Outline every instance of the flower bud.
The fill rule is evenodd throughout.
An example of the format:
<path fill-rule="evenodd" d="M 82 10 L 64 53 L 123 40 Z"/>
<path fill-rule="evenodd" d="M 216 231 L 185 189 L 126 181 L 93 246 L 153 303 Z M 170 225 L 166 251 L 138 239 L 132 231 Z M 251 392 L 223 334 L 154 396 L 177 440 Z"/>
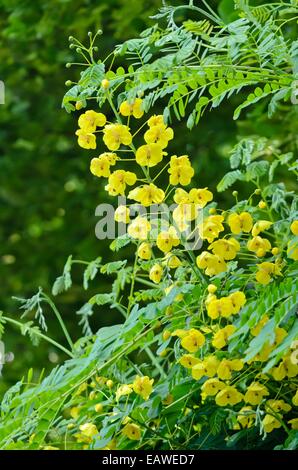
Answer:
<path fill-rule="evenodd" d="M 261 209 L 265 209 L 267 206 L 266 202 L 262 200 L 261 200 L 258 205 L 259 208 Z"/>
<path fill-rule="evenodd" d="M 76 102 L 75 106 L 76 110 L 79 110 L 83 108 L 84 106 L 84 105 L 83 101 L 80 100 Z"/>
<path fill-rule="evenodd" d="M 214 294 L 217 290 L 217 286 L 213 284 L 209 284 L 207 288 L 207 289 L 210 294 Z"/>
<path fill-rule="evenodd" d="M 101 83 L 102 88 L 106 90 L 107 89 L 108 89 L 110 84 L 109 80 L 105 79 L 103 79 Z"/>
<path fill-rule="evenodd" d="M 164 330 L 162 336 L 163 340 L 165 341 L 170 338 L 171 334 L 172 333 L 168 330 Z"/>
<path fill-rule="evenodd" d="M 113 387 L 114 383 L 113 381 L 109 379 L 110 380 L 107 380 L 106 384 L 109 389 L 111 389 Z"/>

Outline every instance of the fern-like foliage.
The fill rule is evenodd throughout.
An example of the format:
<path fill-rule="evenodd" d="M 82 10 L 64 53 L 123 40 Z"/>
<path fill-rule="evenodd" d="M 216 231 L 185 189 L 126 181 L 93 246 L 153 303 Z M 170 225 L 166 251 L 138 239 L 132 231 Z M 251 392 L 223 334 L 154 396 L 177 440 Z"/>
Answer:
<path fill-rule="evenodd" d="M 186 118 L 189 129 L 197 124 L 205 110 L 219 106 L 223 101 L 239 94 L 238 103 L 233 119 L 238 119 L 241 112 L 261 101 L 267 102 L 269 117 L 275 113 L 281 101 L 290 104 L 292 85 L 297 73 L 297 43 L 284 25 L 293 25 L 298 12 L 297 2 L 280 2 L 254 7 L 245 0 L 235 0 L 235 6 L 239 18 L 227 24 L 222 21 L 219 16 L 204 4 L 201 8 L 190 3 L 176 7 L 164 6 L 158 14 L 153 17 L 156 22 L 153 26 L 142 33 L 140 38 L 128 40 L 115 48 L 113 62 L 119 57 L 124 59 L 131 64 L 125 71 L 122 67 L 106 70 L 103 62 L 93 64 L 83 72 L 79 81 L 65 96 L 63 104 L 69 111 L 74 109 L 72 102 L 94 94 L 101 106 L 106 99 L 99 86 L 101 80 L 104 76 L 110 80 L 110 95 L 117 94 L 118 104 L 125 99 L 133 99 L 137 96 L 144 96 L 144 110 L 148 110 L 157 102 L 161 100 L 165 103 L 164 118 L 168 121 Z M 197 21 L 187 19 L 188 12 L 199 16 Z M 181 15 L 187 18 L 179 24 L 177 22 Z"/>

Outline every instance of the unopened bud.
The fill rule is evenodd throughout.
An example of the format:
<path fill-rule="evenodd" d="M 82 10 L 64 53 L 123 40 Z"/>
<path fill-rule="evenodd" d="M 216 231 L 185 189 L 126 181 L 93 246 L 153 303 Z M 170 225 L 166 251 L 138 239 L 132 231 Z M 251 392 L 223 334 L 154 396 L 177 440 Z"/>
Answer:
<path fill-rule="evenodd" d="M 107 89 L 108 89 L 110 84 L 109 80 L 105 79 L 103 79 L 101 83 L 102 88 L 106 90 Z"/>

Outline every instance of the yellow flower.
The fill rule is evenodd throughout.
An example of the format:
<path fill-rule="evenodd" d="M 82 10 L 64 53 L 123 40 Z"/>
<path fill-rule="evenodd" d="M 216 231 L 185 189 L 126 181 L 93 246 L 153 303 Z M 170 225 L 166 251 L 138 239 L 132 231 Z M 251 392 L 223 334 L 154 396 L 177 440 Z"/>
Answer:
<path fill-rule="evenodd" d="M 144 206 L 147 207 L 154 203 L 155 204 L 159 204 L 163 201 L 165 196 L 164 191 L 156 186 L 152 182 L 148 185 L 144 185 L 136 188 L 129 192 L 128 198 L 132 199 L 138 202 Z"/>
<path fill-rule="evenodd" d="M 281 427 L 282 425 L 280 421 L 275 417 L 269 414 L 266 414 L 262 422 L 265 432 L 268 433 L 272 432 L 275 429 L 277 429 Z"/>
<path fill-rule="evenodd" d="M 232 304 L 232 312 L 233 314 L 237 314 L 245 304 L 246 302 L 246 298 L 244 293 L 240 291 L 233 292 L 235 293 L 230 294 L 228 298 L 229 298 Z"/>
<path fill-rule="evenodd" d="M 178 329 L 174 331 L 171 335 L 172 336 L 176 336 L 180 338 L 182 338 L 186 336 L 187 336 L 188 332 L 188 330 Z"/>
<path fill-rule="evenodd" d="M 240 234 L 242 232 L 247 232 L 247 233 L 251 231 L 253 223 L 253 220 L 251 216 L 248 212 L 243 212 L 239 214 L 234 213 L 230 214 L 229 218 L 228 219 L 228 223 L 230 227 L 232 233 L 236 234 Z"/>
<path fill-rule="evenodd" d="M 140 440 L 141 438 L 141 431 L 139 426 L 133 423 L 127 423 L 122 430 L 123 435 L 124 435 L 131 440 Z"/>
<path fill-rule="evenodd" d="M 298 430 L 298 418 L 295 418 L 290 420 L 289 419 L 288 424 L 291 424 L 291 428 L 294 430 Z"/>
<path fill-rule="evenodd" d="M 224 226 L 222 224 L 223 220 L 224 222 L 224 217 L 220 215 L 210 215 L 204 219 L 203 223 L 199 224 L 198 227 L 200 236 L 203 240 L 207 239 L 207 240 L 210 244 L 216 238 L 218 238 L 220 232 L 224 230 Z"/>
<path fill-rule="evenodd" d="M 212 201 L 213 197 L 212 192 L 208 190 L 208 188 L 192 188 L 188 194 L 183 188 L 179 188 L 175 190 L 174 201 L 178 204 L 184 203 L 185 204 L 190 204 L 194 203 L 198 208 L 204 208 L 208 202 Z"/>
<path fill-rule="evenodd" d="M 287 253 L 288 258 L 298 261 L 298 241 L 294 239 L 293 239 L 288 242 Z"/>
<path fill-rule="evenodd" d="M 298 236 L 298 220 L 294 220 L 291 225 L 290 228 L 291 232 L 295 235 Z"/>
<path fill-rule="evenodd" d="M 96 435 L 98 434 L 98 430 L 95 424 L 91 423 L 87 423 L 80 425 L 79 428 L 81 432 L 84 436 L 88 438 L 92 438 Z"/>
<path fill-rule="evenodd" d="M 254 382 L 249 385 L 249 386 L 244 396 L 244 398 L 245 402 L 250 404 L 253 405 L 257 405 L 261 403 L 264 397 L 269 395 L 269 393 L 266 387 L 258 382 Z"/>
<path fill-rule="evenodd" d="M 155 166 L 162 161 L 164 153 L 160 145 L 156 143 L 153 143 L 151 144 L 144 145 L 138 148 L 136 152 L 136 162 L 141 166 L 146 166 L 151 167 Z"/>
<path fill-rule="evenodd" d="M 230 260 L 234 259 L 237 255 L 237 253 L 240 249 L 240 245 L 238 241 L 234 238 L 229 238 L 231 239 L 224 239 L 218 240 L 212 243 L 209 247 L 210 250 L 215 254 L 226 260 Z"/>
<path fill-rule="evenodd" d="M 144 242 L 142 243 L 141 243 L 137 251 L 138 257 L 144 260 L 148 260 L 151 259 L 152 253 L 151 246 L 149 243 L 145 242 Z"/>
<path fill-rule="evenodd" d="M 174 245 L 174 247 L 179 245 L 180 241 L 180 240 L 176 231 L 174 227 L 172 226 L 171 226 L 168 231 L 162 231 L 158 234 L 156 242 L 158 248 L 165 253 L 170 252 Z"/>
<path fill-rule="evenodd" d="M 269 318 L 267 315 L 264 315 L 261 319 L 257 324 L 256 326 L 251 329 L 251 334 L 254 336 L 258 336 L 258 335 L 261 331 L 267 322 L 268 322 Z"/>
<path fill-rule="evenodd" d="M 138 98 L 136 98 L 132 104 L 127 101 L 122 102 L 119 109 L 121 115 L 127 117 L 133 115 L 134 118 L 138 119 L 142 117 L 144 113 L 142 109 L 142 99 Z"/>
<path fill-rule="evenodd" d="M 236 331 L 236 327 L 233 325 L 228 325 L 223 328 L 217 331 L 214 335 L 212 340 L 212 344 L 215 348 L 220 349 L 221 349 L 226 346 L 228 342 L 228 338 Z"/>
<path fill-rule="evenodd" d="M 220 363 L 217 372 L 218 377 L 223 380 L 230 380 L 232 376 L 232 371 L 240 371 L 244 366 L 243 362 L 241 360 L 237 359 L 231 360 L 223 359 Z"/>
<path fill-rule="evenodd" d="M 218 256 L 205 251 L 203 251 L 196 259 L 197 266 L 201 269 L 205 269 L 205 274 L 209 276 L 214 276 L 222 272 L 226 272 L 227 266 L 224 260 Z"/>
<path fill-rule="evenodd" d="M 150 222 L 146 219 L 142 217 L 138 216 L 133 221 L 128 227 L 128 233 L 132 238 L 142 240 L 146 240 L 149 232 L 150 232 L 151 228 L 151 226 Z"/>
<path fill-rule="evenodd" d="M 154 264 L 150 270 L 149 275 L 150 280 L 157 284 L 160 283 L 163 273 L 163 269 L 161 265 L 159 264 Z"/>
<path fill-rule="evenodd" d="M 120 195 L 124 195 L 126 187 L 126 185 L 130 185 L 131 186 L 135 184 L 136 180 L 137 179 L 135 174 L 131 172 L 123 170 L 116 170 L 116 171 L 112 173 L 109 177 L 108 183 L 105 187 L 109 194 L 113 196 Z"/>
<path fill-rule="evenodd" d="M 261 238 L 260 236 L 256 236 L 251 239 L 247 242 L 247 246 L 248 250 L 253 252 L 259 257 L 263 257 L 266 253 L 267 252 L 271 250 L 271 244 L 269 240 Z"/>
<path fill-rule="evenodd" d="M 152 127 L 162 125 L 162 124 L 165 125 L 164 118 L 163 120 L 163 115 L 154 115 L 150 117 L 147 122 L 149 127 Z"/>
<path fill-rule="evenodd" d="M 279 365 L 271 370 L 271 373 L 274 379 L 274 380 L 279 381 L 283 380 L 286 376 L 286 369 L 282 360 Z"/>
<path fill-rule="evenodd" d="M 222 382 L 216 378 L 213 378 L 206 380 L 202 386 L 202 392 L 207 396 L 212 396 L 216 395 L 219 391 L 226 387 L 226 385 Z"/>
<path fill-rule="evenodd" d="M 120 397 L 128 395 L 132 393 L 133 392 L 132 385 L 130 384 L 122 384 L 124 385 L 120 385 L 117 390 L 115 396 L 117 402 L 120 398 Z"/>
<path fill-rule="evenodd" d="M 194 171 L 189 160 L 189 156 L 185 155 L 178 157 L 175 155 L 171 157 L 170 164 L 170 168 L 167 170 L 170 175 L 170 181 L 169 179 L 171 185 L 176 185 L 180 184 L 184 186 L 189 184 L 191 180 L 194 175 Z"/>
<path fill-rule="evenodd" d="M 287 404 L 284 400 L 279 400 L 269 399 L 271 400 L 267 400 L 265 407 L 266 411 L 269 412 L 273 410 L 273 411 L 277 413 L 282 412 L 287 412 L 291 410 L 291 405 Z"/>
<path fill-rule="evenodd" d="M 232 370 L 231 368 L 228 360 L 224 359 L 225 360 L 222 360 L 218 368 L 218 369 L 217 373 L 219 378 L 223 380 L 230 380 L 232 376 Z"/>
<path fill-rule="evenodd" d="M 85 133 L 93 133 L 96 129 L 98 127 L 103 127 L 106 123 L 106 118 L 104 114 L 100 113 L 98 113 L 92 110 L 89 110 L 82 114 L 81 114 L 78 120 L 78 124 L 80 128 L 84 130 Z"/>
<path fill-rule="evenodd" d="M 124 223 L 126 224 L 130 222 L 130 212 L 129 208 L 123 205 L 120 205 L 115 211 L 114 218 L 116 222 L 121 223 L 119 222 Z"/>
<path fill-rule="evenodd" d="M 212 201 L 213 197 L 213 195 L 211 191 L 209 191 L 207 187 L 203 188 L 194 188 L 190 190 L 189 195 L 191 202 L 195 203 L 199 208 L 204 208 L 207 204 L 208 202 Z"/>
<path fill-rule="evenodd" d="M 178 268 L 182 263 L 181 262 L 179 258 L 175 255 L 174 256 L 171 252 L 167 252 L 165 256 L 162 264 L 169 268 L 174 269 Z"/>
<path fill-rule="evenodd" d="M 167 147 L 169 141 L 173 139 L 174 135 L 174 134 L 173 130 L 169 127 L 167 127 L 164 123 L 160 123 L 149 127 L 144 136 L 145 142 L 148 144 L 157 144 L 163 149 Z"/>
<path fill-rule="evenodd" d="M 152 392 L 153 388 L 152 385 L 155 379 L 151 379 L 147 376 L 142 376 L 142 377 L 137 375 L 132 385 L 134 392 L 139 395 L 145 400 L 148 400 L 149 397 Z"/>
<path fill-rule="evenodd" d="M 119 149 L 120 145 L 122 144 L 126 145 L 130 145 L 132 141 L 132 136 L 128 127 L 124 125 L 120 124 L 109 124 L 104 127 L 103 134 L 103 140 L 105 144 L 109 149 L 114 151 Z"/>
<path fill-rule="evenodd" d="M 185 203 L 180 203 L 173 211 L 173 218 L 180 232 L 185 231 L 188 226 L 187 223 L 188 222 L 195 219 L 197 215 L 198 211 L 197 207 L 193 204 Z"/>
<path fill-rule="evenodd" d="M 200 360 L 190 354 L 186 354 L 180 357 L 182 358 L 179 359 L 179 363 L 184 367 L 188 369 L 192 369 L 196 364 L 200 363 Z"/>
<path fill-rule="evenodd" d="M 190 197 L 188 192 L 181 188 L 177 188 L 175 191 L 174 196 L 174 201 L 178 204 L 190 204 L 193 202 Z"/>
<path fill-rule="evenodd" d="M 281 272 L 280 267 L 276 264 L 269 262 L 264 262 L 262 263 L 257 265 L 258 269 L 256 273 L 256 279 L 259 283 L 263 285 L 267 285 L 270 281 L 272 275 L 282 275 Z"/>
<path fill-rule="evenodd" d="M 237 417 L 237 421 L 238 421 L 242 428 L 249 428 L 253 426 L 255 421 L 256 415 L 256 414 L 249 405 L 241 408 Z"/>
<path fill-rule="evenodd" d="M 265 220 L 259 220 L 259 221 L 255 223 L 252 229 L 252 236 L 255 237 L 259 235 L 259 233 L 260 233 L 268 229 L 272 224 L 272 222 Z"/>
<path fill-rule="evenodd" d="M 96 149 L 96 137 L 95 135 L 91 133 L 87 133 L 86 131 L 82 129 L 78 129 L 75 134 L 78 136 L 78 142 L 79 146 L 85 149 Z"/>
<path fill-rule="evenodd" d="M 222 297 L 222 298 L 209 301 L 207 307 L 207 313 L 210 318 L 215 319 L 221 316 L 221 317 L 228 318 L 232 315 L 232 305 L 231 300 L 227 297 Z"/>
<path fill-rule="evenodd" d="M 188 330 L 186 335 L 182 338 L 181 342 L 181 346 L 189 352 L 192 353 L 196 352 L 205 342 L 205 338 L 203 334 L 199 331 L 195 329 L 192 329 Z"/>
<path fill-rule="evenodd" d="M 226 387 L 219 391 L 216 396 L 215 400 L 217 405 L 222 406 L 232 405 L 232 406 L 237 404 L 242 401 L 243 397 L 242 395 L 235 387 L 231 386 L 226 386 Z"/>
<path fill-rule="evenodd" d="M 214 356 L 208 356 L 201 362 L 200 362 L 192 367 L 192 376 L 195 380 L 199 380 L 204 376 L 210 377 L 214 377 L 216 374 L 219 363 L 218 359 Z"/>
<path fill-rule="evenodd" d="M 117 157 L 117 155 L 112 153 L 107 152 L 102 154 L 98 157 L 91 160 L 90 166 L 90 170 L 92 174 L 98 177 L 108 177 L 110 174 L 110 166 L 115 165 Z"/>

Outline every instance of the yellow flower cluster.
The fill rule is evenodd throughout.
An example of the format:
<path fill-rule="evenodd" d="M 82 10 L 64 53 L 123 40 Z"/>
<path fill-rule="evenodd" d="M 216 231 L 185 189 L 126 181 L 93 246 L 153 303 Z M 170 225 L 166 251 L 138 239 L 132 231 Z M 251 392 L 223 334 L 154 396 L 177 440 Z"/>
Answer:
<path fill-rule="evenodd" d="M 233 293 L 226 297 L 218 298 L 213 294 L 211 294 L 211 298 L 207 298 L 207 313 L 210 318 L 215 319 L 220 318 L 218 317 L 228 318 L 235 314 L 237 314 L 245 304 L 246 300 L 245 293 L 238 291 Z"/>
<path fill-rule="evenodd" d="M 136 132 L 132 131 L 131 118 L 141 119 L 144 114 L 142 98 L 122 102 L 116 115 L 118 122 L 108 122 L 102 113 L 87 111 L 79 116 L 77 133 L 79 145 L 86 149 L 96 149 L 96 133 L 101 133 L 105 147 L 100 155 L 91 159 L 90 170 L 95 177 L 107 179 L 106 190 L 111 196 L 127 195 L 128 199 L 147 208 L 155 204 L 168 203 L 170 197 L 176 204 L 166 229 L 161 222 L 156 228 L 148 219 L 147 215 L 132 216 L 130 205 L 120 205 L 115 212 L 115 221 L 128 225 L 127 232 L 131 240 L 136 246 L 136 268 L 133 275 L 139 270 L 145 270 L 147 278 L 144 283 L 157 290 L 156 285 L 161 284 L 160 292 L 167 296 L 174 287 L 184 284 L 179 278 L 180 270 L 191 281 L 200 274 L 201 301 L 200 310 L 194 306 L 195 315 L 183 323 L 184 328 L 163 330 L 162 338 L 169 343 L 172 337 L 178 337 L 174 348 L 183 352 L 178 360 L 184 371 L 201 385 L 201 402 L 210 400 L 220 407 L 237 407 L 235 412 L 234 429 L 250 428 L 258 419 L 264 430 L 267 434 L 283 426 L 284 416 L 294 406 L 298 406 L 298 391 L 290 387 L 285 402 L 271 384 L 298 376 L 298 364 L 294 363 L 291 351 L 286 353 L 266 374 L 262 374 L 262 363 L 271 359 L 273 350 L 282 343 L 287 334 L 285 329 L 277 326 L 254 357 L 246 362 L 244 347 L 238 355 L 228 350 L 237 335 L 237 326 L 242 315 L 247 313 L 247 307 L 243 308 L 249 299 L 253 288 L 259 289 L 282 276 L 287 264 L 286 257 L 298 261 L 298 220 L 290 220 L 288 231 L 291 235 L 283 246 L 279 241 L 272 216 L 265 201 L 260 201 L 256 209 L 250 203 L 244 206 L 236 205 L 234 210 L 224 212 L 214 203 L 212 192 L 204 185 L 187 190 L 183 187 L 190 185 L 195 173 L 188 155 L 169 155 L 168 147 L 174 136 L 173 129 L 167 125 L 161 115 L 151 116 Z M 121 383 L 116 387 L 111 379 L 104 382 L 117 404 L 133 399 L 149 400 L 153 392 L 153 378 L 137 375 L 132 383 Z M 193 231 L 201 240 L 204 246 L 198 256 L 187 260 L 186 230 L 193 224 Z M 244 274 L 245 282 L 232 287 L 226 275 L 237 263 L 241 264 L 243 259 L 249 260 L 249 267 Z M 127 416 L 122 422 L 122 435 L 133 441 L 142 439 L 143 429 Z M 96 425 L 88 421 L 80 426 L 76 440 L 88 445 L 98 433 Z M 256 325 L 247 329 L 247 334 L 252 339 L 260 334 L 270 320 L 266 312 Z M 179 318 L 184 316 L 184 291 L 176 296 L 166 312 L 170 316 L 175 307 L 181 307 Z M 70 413 L 73 419 L 78 419 L 82 404 L 73 407 Z M 121 168 L 122 162 L 132 162 L 137 172 Z M 158 186 L 157 182 L 160 175 L 168 179 L 164 189 Z M 298 417 L 287 422 L 293 429 L 298 429 Z M 94 406 L 96 413 L 102 413 L 103 405 L 97 402 Z M 259 219 L 259 209 L 266 210 L 269 220 L 263 215 Z M 171 403 L 174 397 L 170 394 L 161 403 Z M 216 278 L 206 287 L 206 276 Z M 169 344 L 159 355 L 166 356 Z M 142 282 L 143 277 L 138 277 L 136 282 Z M 178 269 L 174 274 L 169 269 Z"/>

